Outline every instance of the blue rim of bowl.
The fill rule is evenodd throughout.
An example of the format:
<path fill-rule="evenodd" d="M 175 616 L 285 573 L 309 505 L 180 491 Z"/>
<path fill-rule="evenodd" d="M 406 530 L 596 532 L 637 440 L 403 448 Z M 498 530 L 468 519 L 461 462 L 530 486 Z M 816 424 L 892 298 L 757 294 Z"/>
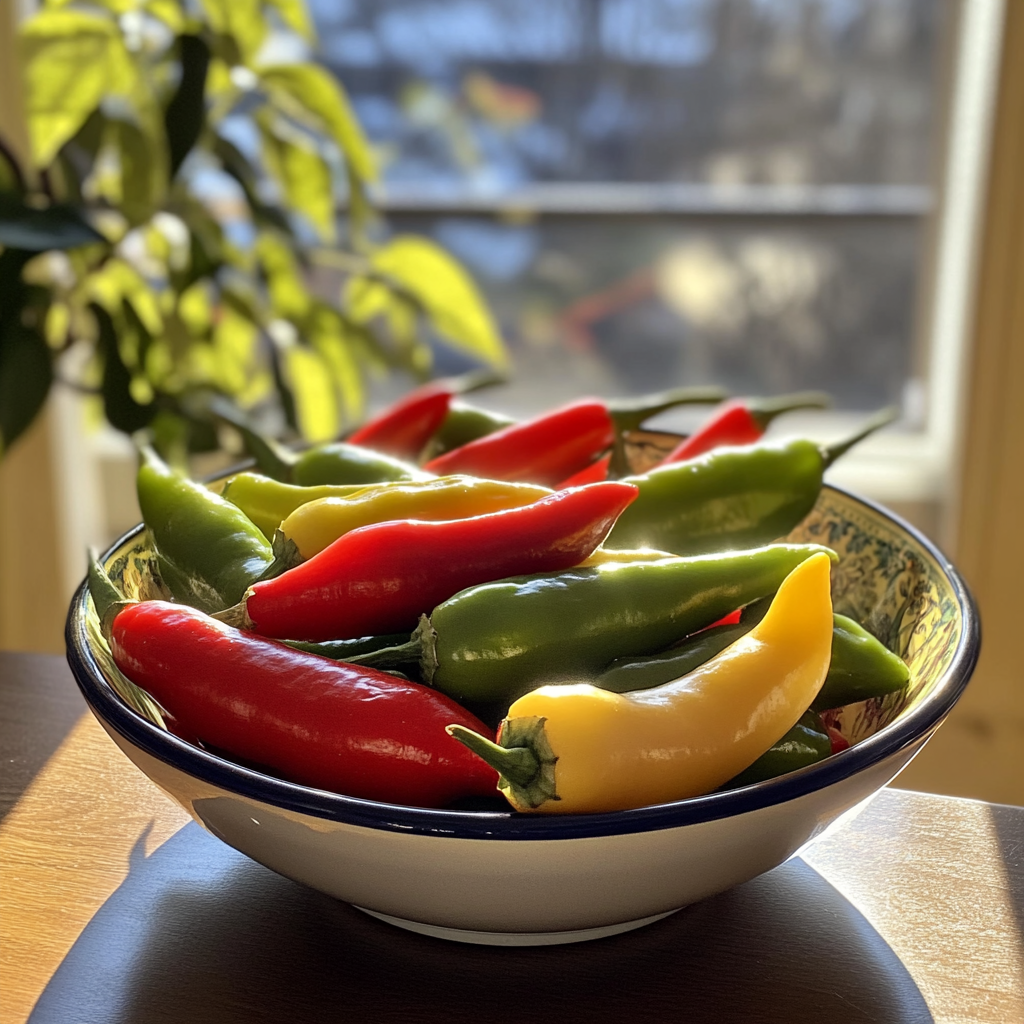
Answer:
<path fill-rule="evenodd" d="M 93 713 L 137 748 L 177 769 L 228 792 L 286 810 L 359 827 L 428 836 L 488 840 L 548 840 L 588 838 L 660 830 L 716 820 L 783 803 L 827 787 L 882 762 L 932 732 L 951 710 L 969 681 L 980 651 L 980 624 L 975 601 L 955 568 L 936 546 L 912 526 L 886 508 L 829 483 L 828 488 L 882 516 L 909 534 L 935 561 L 951 583 L 964 620 L 961 637 L 952 662 L 931 693 L 917 705 L 872 736 L 823 761 L 778 778 L 734 790 L 619 812 L 562 816 L 424 809 L 376 802 L 313 789 L 272 777 L 230 762 L 186 742 L 141 717 L 125 705 L 107 681 L 88 644 L 85 621 L 87 587 L 83 581 L 72 602 L 66 625 L 67 658 L 73 674 Z M 105 554 L 104 558 L 141 532 L 141 524 L 118 539 Z"/>

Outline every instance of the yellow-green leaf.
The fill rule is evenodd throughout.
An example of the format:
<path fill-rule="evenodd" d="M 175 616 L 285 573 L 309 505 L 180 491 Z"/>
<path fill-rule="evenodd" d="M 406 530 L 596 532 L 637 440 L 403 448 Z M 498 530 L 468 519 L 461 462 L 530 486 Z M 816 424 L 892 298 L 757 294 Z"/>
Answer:
<path fill-rule="evenodd" d="M 205 280 L 200 280 L 183 291 L 178 299 L 177 312 L 188 331 L 195 336 L 205 335 L 209 331 L 213 321 L 209 282 Z"/>
<path fill-rule="evenodd" d="M 214 371 L 215 375 L 214 383 L 221 389 L 229 394 L 242 394 L 246 389 L 256 368 L 254 359 L 258 343 L 258 333 L 252 323 L 228 308 L 223 310 L 213 334 L 213 351 L 215 355 Z"/>
<path fill-rule="evenodd" d="M 312 42 L 314 38 L 312 23 L 304 0 L 266 0 L 266 6 L 276 11 L 280 18 L 282 23 L 307 41 Z"/>
<path fill-rule="evenodd" d="M 264 43 L 267 33 L 267 23 L 263 13 L 261 0 L 201 0 L 201 5 L 209 23 L 214 32 L 231 37 L 237 45 L 240 54 L 246 65 L 251 63 Z"/>
<path fill-rule="evenodd" d="M 305 438 L 314 443 L 331 439 L 337 434 L 339 427 L 339 417 L 336 397 L 329 369 L 320 355 L 309 349 L 296 344 L 288 347 L 283 353 L 285 370 L 295 402 L 299 429 Z"/>
<path fill-rule="evenodd" d="M 310 307 L 311 299 L 303 280 L 299 266 L 292 251 L 284 241 L 270 232 L 263 232 L 256 241 L 257 254 L 267 279 L 267 287 L 272 308 L 279 317 L 290 320 L 298 320 L 305 316 Z"/>
<path fill-rule="evenodd" d="M 376 181 L 377 171 L 368 142 L 341 86 L 329 72 L 317 65 L 306 63 L 265 66 L 259 70 L 260 79 L 273 102 L 285 113 L 307 123 L 311 121 L 331 136 L 342 152 L 353 174 L 363 181 Z"/>
<path fill-rule="evenodd" d="M 507 366 L 508 358 L 504 345 L 483 298 L 466 270 L 444 250 L 429 240 L 416 236 L 398 236 L 375 253 L 371 259 L 371 265 L 376 272 L 395 282 L 421 305 L 436 331 L 455 347 L 498 367 Z"/>
<path fill-rule="evenodd" d="M 145 133 L 137 125 L 124 121 L 119 120 L 110 122 L 111 136 L 117 151 L 120 170 L 120 208 L 131 224 L 140 224 L 149 218 L 160 205 L 166 193 L 168 178 L 167 152 L 162 139 L 155 141 L 152 135 Z"/>
<path fill-rule="evenodd" d="M 84 282 L 84 302 L 95 301 L 112 316 L 117 316 L 124 302 L 129 302 L 146 331 L 155 337 L 162 333 L 163 321 L 156 296 L 145 280 L 130 264 L 119 258 L 111 258 Z"/>
<path fill-rule="evenodd" d="M 23 26 L 21 43 L 24 62 L 26 111 L 33 158 L 38 165 L 44 167 L 50 164 L 62 146 L 75 135 L 99 104 L 109 85 L 111 68 L 110 53 L 121 42 L 116 36 L 116 23 L 110 18 L 73 9 L 44 8 Z"/>
<path fill-rule="evenodd" d="M 336 237 L 333 183 L 330 169 L 311 141 L 294 130 L 287 131 L 286 126 L 271 115 L 257 117 L 260 130 L 266 167 L 279 184 L 290 207 L 306 217 L 324 242 L 333 243 Z"/>
<path fill-rule="evenodd" d="M 347 280 L 343 292 L 342 301 L 347 315 L 354 321 L 360 324 L 367 324 L 377 317 L 386 313 L 392 301 L 393 291 L 381 281 L 357 274 Z"/>
<path fill-rule="evenodd" d="M 340 414 L 345 424 L 359 422 L 365 410 L 365 390 L 360 354 L 364 341 L 340 316 L 337 311 L 321 302 L 310 319 L 309 338 L 312 345 L 322 358 L 329 369 L 337 392 Z"/>

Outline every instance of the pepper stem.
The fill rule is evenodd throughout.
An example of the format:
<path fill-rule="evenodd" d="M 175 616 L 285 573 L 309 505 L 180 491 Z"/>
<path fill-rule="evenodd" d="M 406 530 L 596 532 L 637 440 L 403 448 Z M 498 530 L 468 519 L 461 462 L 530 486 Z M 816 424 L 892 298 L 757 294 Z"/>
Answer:
<path fill-rule="evenodd" d="M 454 394 L 463 395 L 490 387 L 506 384 L 508 380 L 508 376 L 499 371 L 487 368 L 470 371 L 450 380 Z"/>
<path fill-rule="evenodd" d="M 544 728 L 546 720 L 543 716 L 504 719 L 499 730 L 499 744 L 494 742 L 458 724 L 448 725 L 445 730 L 499 773 L 498 788 L 516 809 L 536 809 L 546 802 L 560 800 L 555 787 L 555 767 L 557 760 L 547 739 Z"/>
<path fill-rule="evenodd" d="M 359 665 L 389 671 L 400 666 L 407 665 L 418 662 L 422 664 L 423 650 L 423 643 L 414 634 L 413 638 L 404 643 L 345 657 L 342 659 L 347 663 Z"/>
<path fill-rule="evenodd" d="M 247 591 L 240 602 L 223 610 L 211 613 L 211 617 L 228 625 L 239 629 L 250 630 L 255 625 L 247 613 L 246 600 L 250 591 Z"/>
<path fill-rule="evenodd" d="M 243 415 L 227 402 L 215 399 L 211 403 L 211 411 L 220 419 L 234 427 L 241 435 L 247 452 L 253 456 L 260 471 L 271 478 L 283 482 L 291 482 L 293 467 L 299 457 L 280 443 L 257 432 Z"/>
<path fill-rule="evenodd" d="M 829 408 L 831 404 L 830 396 L 824 392 L 808 391 L 768 398 L 758 398 L 746 399 L 742 403 L 761 429 L 765 430 L 774 418 L 784 413 L 801 409 L 822 409 Z"/>
<path fill-rule="evenodd" d="M 95 549 L 89 549 L 88 589 L 93 600 L 100 622 L 101 632 L 109 645 L 113 620 L 121 610 L 134 602 L 128 600 L 113 582 L 100 561 L 98 553 Z"/>
<path fill-rule="evenodd" d="M 845 439 L 820 449 L 823 461 L 823 469 L 827 469 L 838 459 L 866 437 L 892 422 L 898 417 L 899 409 L 895 406 L 888 406 L 875 414 L 853 435 Z"/>
<path fill-rule="evenodd" d="M 608 400 L 606 404 L 618 435 L 625 431 L 635 429 L 648 419 L 658 414 L 679 406 L 691 404 L 712 404 L 720 401 L 727 396 L 723 389 L 713 386 L 703 387 L 679 388 L 635 399 L 622 399 Z"/>
<path fill-rule="evenodd" d="M 259 582 L 275 578 L 305 561 L 299 551 L 298 546 L 279 529 L 276 529 L 272 542 L 273 560 L 257 578 L 254 582 Z"/>

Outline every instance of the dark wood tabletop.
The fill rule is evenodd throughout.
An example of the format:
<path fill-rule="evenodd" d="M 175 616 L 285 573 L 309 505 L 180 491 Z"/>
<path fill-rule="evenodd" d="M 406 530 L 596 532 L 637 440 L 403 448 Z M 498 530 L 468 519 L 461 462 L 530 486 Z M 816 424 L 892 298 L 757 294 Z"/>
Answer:
<path fill-rule="evenodd" d="M 0 654 L 0 1024 L 287 1022 L 563 1021 L 812 1022 L 1024 1022 L 1024 809 L 894 790 L 882 791 L 862 814 L 786 864 L 756 880 L 631 933 L 582 944 L 524 949 L 468 946 L 406 933 L 262 868 L 203 831 L 126 760 L 88 713 L 63 660 L 51 655 Z"/>

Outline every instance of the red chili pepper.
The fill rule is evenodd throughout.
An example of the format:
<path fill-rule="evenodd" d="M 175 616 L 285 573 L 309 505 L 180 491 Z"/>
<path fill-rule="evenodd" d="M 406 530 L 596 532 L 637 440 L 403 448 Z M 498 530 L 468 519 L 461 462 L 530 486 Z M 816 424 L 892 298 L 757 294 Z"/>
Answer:
<path fill-rule="evenodd" d="M 466 473 L 493 479 L 530 482 L 552 486 L 578 472 L 611 447 L 618 433 L 636 427 L 652 416 L 680 405 L 718 401 L 720 390 L 705 389 L 680 389 L 634 401 L 583 399 L 523 422 L 516 423 L 445 453 L 426 463 L 424 468 L 439 475 Z"/>
<path fill-rule="evenodd" d="M 850 743 L 836 727 L 830 725 L 825 727 L 830 741 L 831 749 L 831 753 L 835 754 L 850 747 Z"/>
<path fill-rule="evenodd" d="M 453 395 L 459 392 L 446 381 L 431 381 L 414 390 L 360 427 L 348 438 L 348 442 L 401 458 L 415 459 L 446 418 Z"/>
<path fill-rule="evenodd" d="M 558 492 L 526 506 L 456 521 L 397 520 L 362 527 L 345 534 L 320 553 L 278 577 L 253 584 L 240 604 L 217 615 L 224 621 L 273 637 L 306 640 L 345 639 L 412 629 L 420 616 L 467 587 L 511 576 L 555 571 L 572 567 L 590 555 L 605 538 L 620 513 L 639 493 L 634 484 L 607 482 Z"/>
<path fill-rule="evenodd" d="M 557 485 L 556 490 L 561 490 L 573 487 L 581 486 L 606 480 L 612 456 L 609 453 Z"/>
<path fill-rule="evenodd" d="M 709 629 L 719 626 L 734 625 L 740 622 L 742 614 L 742 609 L 737 609 L 732 612 L 724 616 L 706 628 Z"/>
<path fill-rule="evenodd" d="M 370 668 L 336 662 L 238 631 L 188 606 L 152 601 L 130 605 L 116 615 L 111 630 L 111 649 L 119 669 L 163 705 L 187 731 L 205 743 L 240 758 L 263 765 L 293 782 L 367 799 L 417 806 L 442 807 L 461 797 L 494 795 L 498 776 L 444 731 L 454 720 L 493 736 L 479 720 L 442 693 Z"/>
<path fill-rule="evenodd" d="M 781 413 L 802 408 L 822 408 L 828 405 L 828 396 L 812 392 L 785 396 L 775 399 L 738 399 L 724 403 L 719 410 L 694 433 L 685 439 L 663 459 L 660 465 L 691 459 L 720 446 L 737 446 L 755 443 L 762 437 L 771 421 Z"/>
<path fill-rule="evenodd" d="M 429 381 L 411 391 L 356 430 L 347 440 L 352 443 L 401 458 L 417 459 L 432 436 L 437 432 L 447 415 L 451 401 L 454 397 L 502 382 L 505 378 L 492 370 L 470 371 L 460 376 Z"/>

